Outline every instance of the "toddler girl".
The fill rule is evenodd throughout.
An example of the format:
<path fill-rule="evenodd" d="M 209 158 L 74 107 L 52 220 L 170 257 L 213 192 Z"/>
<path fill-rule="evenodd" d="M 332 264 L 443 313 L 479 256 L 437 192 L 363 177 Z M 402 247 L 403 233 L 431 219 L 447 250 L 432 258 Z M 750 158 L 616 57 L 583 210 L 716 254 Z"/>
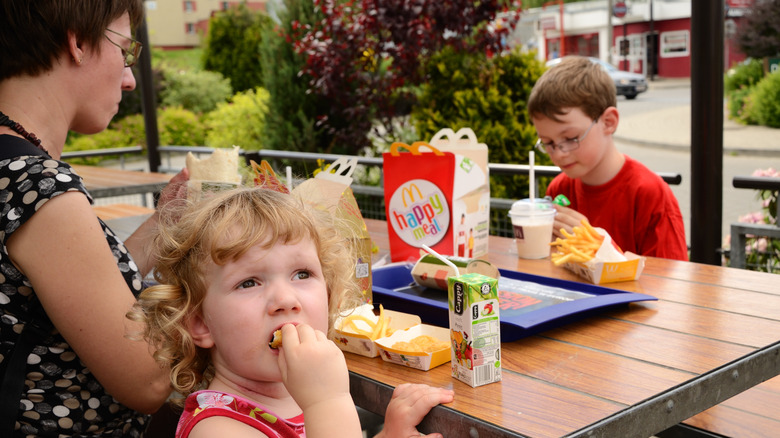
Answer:
<path fill-rule="evenodd" d="M 154 277 L 160 284 L 145 290 L 128 318 L 146 323 L 144 335 L 156 348 L 155 359 L 170 368 L 174 389 L 186 398 L 176 437 L 220 436 L 291 437 L 363 437 L 357 413 L 349 391 L 348 371 L 342 352 L 326 337 L 339 310 L 359 303 L 360 293 L 351 275 L 353 259 L 347 242 L 329 223 L 329 216 L 309 208 L 292 196 L 261 188 L 224 191 L 174 214 L 178 221 L 162 221 L 156 243 L 160 257 Z M 400 385 L 388 407 L 383 436 L 420 436 L 415 427 L 434 405 L 452 401 L 452 391 L 420 385 Z M 269 345 L 275 331 L 282 330 L 282 345 L 276 350 Z"/>

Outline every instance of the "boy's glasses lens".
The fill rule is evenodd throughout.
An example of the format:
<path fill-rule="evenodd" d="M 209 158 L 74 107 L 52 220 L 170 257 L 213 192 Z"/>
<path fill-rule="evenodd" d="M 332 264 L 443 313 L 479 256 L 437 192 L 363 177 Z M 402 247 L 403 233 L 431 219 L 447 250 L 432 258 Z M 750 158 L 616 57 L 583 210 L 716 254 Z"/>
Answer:
<path fill-rule="evenodd" d="M 598 119 L 595 119 L 581 137 L 565 140 L 557 144 L 553 142 L 545 143 L 539 138 L 534 147 L 543 153 L 550 154 L 556 150 L 562 153 L 566 153 L 575 150 L 580 146 L 580 142 L 585 139 L 588 134 L 591 130 L 593 126 L 597 123 Z"/>

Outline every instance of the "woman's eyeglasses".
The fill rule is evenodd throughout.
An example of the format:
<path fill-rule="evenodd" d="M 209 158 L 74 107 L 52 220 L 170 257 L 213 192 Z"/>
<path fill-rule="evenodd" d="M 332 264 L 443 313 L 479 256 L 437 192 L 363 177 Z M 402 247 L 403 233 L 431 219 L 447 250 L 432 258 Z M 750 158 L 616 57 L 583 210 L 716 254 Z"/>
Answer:
<path fill-rule="evenodd" d="M 112 40 L 106 35 L 106 39 L 112 44 L 120 48 L 122 54 L 124 58 L 124 67 L 132 67 L 137 63 L 139 55 L 143 46 L 140 42 L 128 36 L 119 33 L 110 29 L 106 29 L 107 31 L 127 39 L 131 41 L 130 45 L 128 49 L 123 48 L 123 47 Z"/>
<path fill-rule="evenodd" d="M 547 154 L 551 154 L 556 150 L 562 153 L 570 152 L 576 149 L 580 146 L 580 142 L 586 137 L 594 125 L 598 122 L 596 118 L 582 136 L 578 138 L 568 139 L 556 144 L 557 143 L 551 142 L 545 143 L 539 138 L 534 147 L 538 150 Z"/>

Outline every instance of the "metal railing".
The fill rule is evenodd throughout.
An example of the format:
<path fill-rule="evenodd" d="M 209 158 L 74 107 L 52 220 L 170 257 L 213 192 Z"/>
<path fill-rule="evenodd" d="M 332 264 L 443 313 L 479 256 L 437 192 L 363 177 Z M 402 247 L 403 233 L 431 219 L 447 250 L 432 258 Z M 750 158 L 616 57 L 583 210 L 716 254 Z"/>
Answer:
<path fill-rule="evenodd" d="M 252 160 L 259 162 L 266 159 L 273 168 L 279 170 L 292 163 L 311 162 L 316 163 L 319 159 L 330 163 L 344 155 L 289 151 L 271 150 L 248 151 L 240 150 L 239 154 L 244 158 L 247 164 Z M 380 182 L 379 186 L 355 184 L 350 185 L 363 215 L 367 218 L 385 220 L 384 192 Z M 190 152 L 197 156 L 213 153 L 214 147 L 170 145 L 157 147 L 161 157 L 160 172 L 175 173 L 181 169 L 183 164 L 174 162 L 175 158 Z M 513 233 L 508 213 L 514 200 L 502 198 L 490 198 L 490 230 L 493 235 L 512 237 Z M 142 151 L 140 146 L 134 147 L 72 152 L 64 153 L 62 158 L 76 158 L 106 155 L 121 155 L 122 164 L 124 164 L 124 154 L 136 154 Z M 530 165 L 524 164 L 488 163 L 488 167 L 491 175 L 529 175 Z M 542 177 L 553 177 L 562 171 L 556 166 L 541 166 L 534 166 L 535 175 Z M 383 161 L 381 157 L 357 157 L 358 166 L 383 167 Z M 657 172 L 667 184 L 678 185 L 683 179 L 678 173 Z"/>
<path fill-rule="evenodd" d="M 780 228 L 777 223 L 772 224 L 731 223 L 731 242 L 730 249 L 726 254 L 731 267 L 763 271 L 767 272 L 780 273 Z M 776 200 L 780 191 L 780 178 L 766 177 L 755 177 L 735 176 L 732 181 L 733 188 L 742 189 L 765 190 L 773 191 Z M 780 218 L 780 203 L 777 204 L 774 218 Z"/>

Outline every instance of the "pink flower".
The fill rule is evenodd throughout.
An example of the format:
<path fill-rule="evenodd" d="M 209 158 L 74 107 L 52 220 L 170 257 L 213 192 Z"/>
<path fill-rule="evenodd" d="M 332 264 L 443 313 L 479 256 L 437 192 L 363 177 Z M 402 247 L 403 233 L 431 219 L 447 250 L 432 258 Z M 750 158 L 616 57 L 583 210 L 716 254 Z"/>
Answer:
<path fill-rule="evenodd" d="M 759 177 L 780 177 L 780 172 L 776 170 L 773 168 L 769 168 L 765 170 L 762 169 L 758 169 L 753 172 L 752 176 Z"/>
<path fill-rule="evenodd" d="M 761 223 L 765 223 L 764 216 L 764 212 L 754 212 L 743 215 L 738 218 L 738 222 L 743 223 L 757 224 Z"/>

